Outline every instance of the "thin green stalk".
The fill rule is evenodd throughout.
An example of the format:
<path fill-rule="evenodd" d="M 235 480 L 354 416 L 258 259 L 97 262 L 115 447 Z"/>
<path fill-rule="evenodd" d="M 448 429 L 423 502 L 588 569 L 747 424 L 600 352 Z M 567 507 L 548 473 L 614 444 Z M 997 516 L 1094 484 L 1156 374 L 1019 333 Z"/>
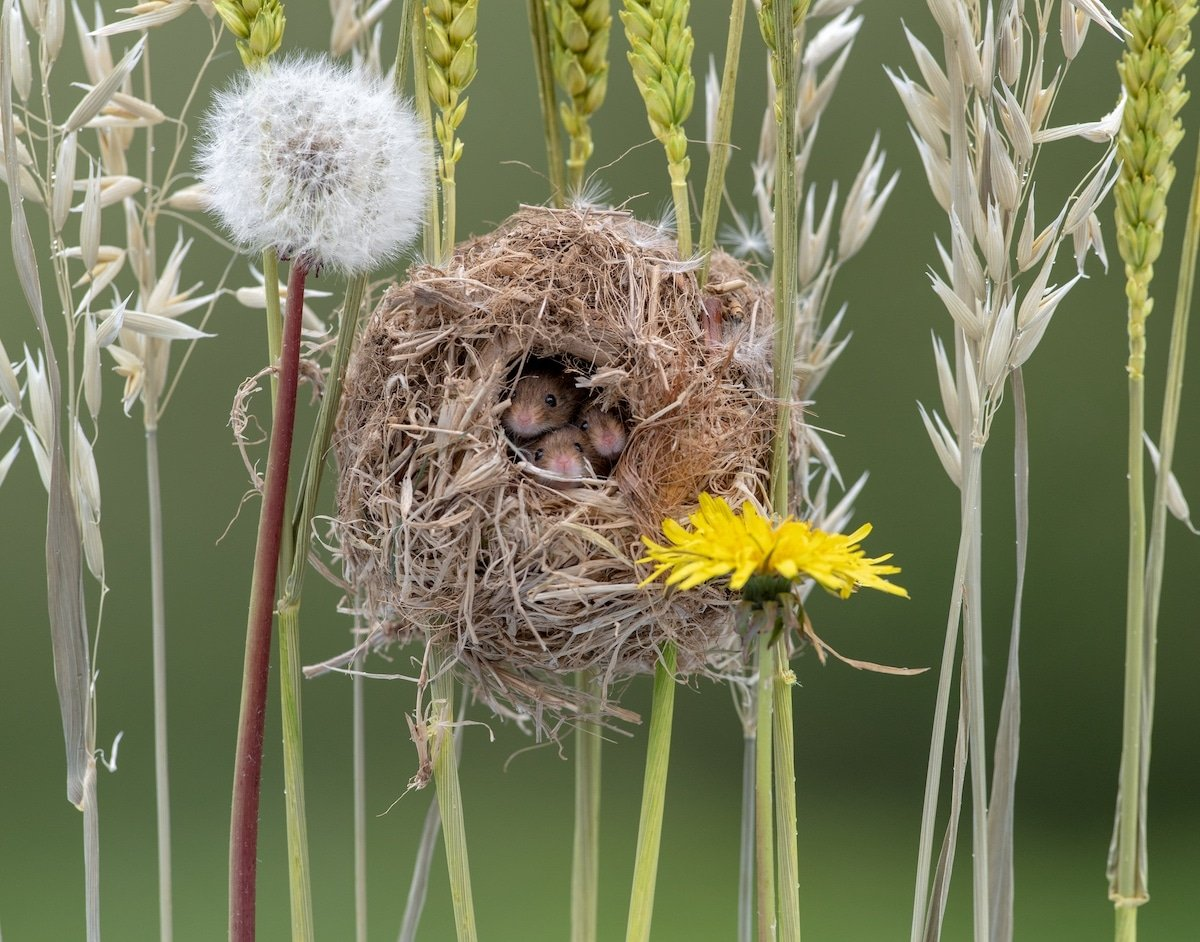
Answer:
<path fill-rule="evenodd" d="M 740 823 L 738 914 L 738 942 L 752 942 L 754 922 L 755 876 L 755 794 L 756 772 L 756 742 L 751 729 L 749 734 L 744 736 L 743 747 L 742 799 Z"/>
<path fill-rule="evenodd" d="M 756 656 L 758 673 L 757 692 L 755 803 L 757 913 L 757 942 L 773 942 L 776 937 L 776 904 L 774 882 L 772 765 L 773 757 L 772 726 L 773 700 L 771 686 L 775 660 L 774 649 L 770 644 L 771 626 L 775 617 L 769 617 L 760 627 Z"/>
<path fill-rule="evenodd" d="M 1126 620 L 1127 624 L 1121 760 L 1119 794 L 1119 850 L 1117 871 L 1116 942 L 1133 942 L 1137 935 L 1137 909 L 1140 901 L 1137 883 L 1139 790 L 1137 786 L 1141 771 L 1142 723 L 1145 651 L 1145 583 L 1146 527 L 1143 448 L 1144 423 L 1144 375 L 1130 371 L 1128 383 L 1129 405 L 1128 443 L 1129 559 Z"/>
<path fill-rule="evenodd" d="M 1167 494 L 1173 459 L 1180 412 L 1189 320 L 1196 274 L 1197 254 L 1200 249 L 1200 153 L 1195 164 L 1192 188 L 1181 249 L 1181 260 L 1171 329 L 1159 441 L 1160 457 L 1153 498 L 1145 590 L 1147 607 L 1143 667 L 1145 678 L 1142 724 L 1143 736 L 1139 790 L 1140 879 L 1145 886 L 1148 854 L 1145 843 L 1147 811 L 1147 789 L 1155 697 L 1157 629 L 1163 577 L 1167 515 Z"/>
<path fill-rule="evenodd" d="M 669 641 L 663 648 L 662 657 L 656 667 L 635 864 L 625 942 L 649 942 L 664 811 L 675 693 L 676 647 Z"/>
<path fill-rule="evenodd" d="M 263 266 L 264 288 L 266 305 L 265 312 L 269 363 L 278 362 L 281 347 L 283 318 L 278 290 L 279 280 L 279 257 L 276 249 L 272 247 L 264 250 L 262 258 Z M 278 392 L 278 378 L 273 372 L 270 377 L 271 399 L 273 415 Z"/>
<path fill-rule="evenodd" d="M 308 847 L 305 802 L 301 694 L 302 679 L 299 646 L 300 605 L 307 558 L 308 534 L 319 496 L 323 468 L 339 405 L 346 366 L 355 336 L 367 275 L 356 275 L 347 285 L 333 358 L 300 483 L 301 496 L 288 529 L 290 555 L 281 555 L 281 569 L 287 571 L 278 606 L 281 662 L 280 687 L 285 781 L 285 800 L 289 855 L 289 879 L 293 939 L 311 939 L 313 935 L 311 872 Z"/>
<path fill-rule="evenodd" d="M 235 766 L 231 823 L 229 882 L 229 935 L 231 942 L 253 942 L 255 930 L 258 819 L 273 609 L 284 518 L 294 424 L 304 283 L 308 269 L 303 259 L 293 262 L 289 279 L 288 302 L 279 367 L 279 392 L 275 417 L 272 426 L 252 578 Z"/>
<path fill-rule="evenodd" d="M 794 394 L 796 254 L 795 90 L 796 49 L 793 41 L 795 25 L 792 5 L 784 0 L 774 0 L 771 12 L 775 41 L 770 53 L 776 85 L 775 113 L 778 141 L 774 202 L 773 281 L 775 304 L 774 362 L 774 390 L 778 402 L 771 473 L 773 510 L 783 516 L 789 509 L 789 463 L 791 403 Z"/>
<path fill-rule="evenodd" d="M 706 283 L 711 260 L 711 254 L 715 241 L 726 172 L 731 152 L 730 145 L 736 86 L 745 15 L 746 0 L 732 0 L 720 94 L 717 110 L 714 140 L 710 142 L 710 155 L 701 214 L 698 253 L 702 258 L 698 281 L 702 288 Z"/>
<path fill-rule="evenodd" d="M 964 473 L 972 475 L 976 483 L 974 501 L 964 505 L 963 524 L 970 530 L 970 550 L 967 569 L 966 600 L 963 625 L 963 656 L 966 663 L 963 695 L 968 704 L 969 740 L 968 754 L 971 767 L 972 799 L 972 845 L 974 894 L 973 917 L 976 942 L 990 942 L 991 902 L 990 896 L 987 761 L 987 747 L 984 722 L 984 702 L 982 618 L 982 510 L 981 481 L 983 445 L 977 443 L 964 452 L 964 463 L 969 462 L 970 468 L 964 468 Z"/>
<path fill-rule="evenodd" d="M 437 839 L 441 828 L 441 820 L 437 798 L 434 794 L 428 807 L 414 863 L 414 867 L 399 935 L 398 942 L 416 942 L 419 925 L 427 893 L 429 875 L 432 868 L 432 861 Z"/>
<path fill-rule="evenodd" d="M 598 721 L 585 720 L 580 722 L 575 734 L 576 745 L 575 814 L 572 884 L 571 935 L 572 942 L 597 942 L 601 787 L 602 727 Z M 601 697 L 600 684 L 593 670 L 577 673 L 576 683 L 587 702 L 599 704 Z"/>
<path fill-rule="evenodd" d="M 470 878 L 467 845 L 457 758 L 454 746 L 452 655 L 434 648 L 430 652 L 430 672 L 436 719 L 429 730 L 438 805 L 442 820 L 444 840 L 458 942 L 478 942 Z"/>
<path fill-rule="evenodd" d="M 691 214 L 688 193 L 686 166 L 673 164 L 669 167 L 671 179 L 671 189 L 677 229 L 677 240 L 679 255 L 683 258 L 689 258 L 693 253 Z"/>
<path fill-rule="evenodd" d="M 561 135 L 555 107 L 556 100 L 550 53 L 545 0 L 528 0 L 527 5 L 541 113 L 543 121 L 543 131 L 547 154 L 549 179 L 553 206 L 562 207 L 566 192 L 566 183 Z"/>
<path fill-rule="evenodd" d="M 365 720 L 363 696 L 364 679 L 361 674 L 365 660 L 365 652 L 360 652 L 353 663 L 355 672 L 352 676 L 352 757 L 353 783 L 353 814 L 355 881 L 355 942 L 367 942 L 368 932 L 366 824 L 365 741 Z"/>
<path fill-rule="evenodd" d="M 287 831 L 289 888 L 292 939 L 296 942 L 312 942 L 314 931 L 304 783 L 303 739 L 300 692 L 301 662 L 299 651 L 299 600 L 293 604 L 280 606 L 278 624 L 280 668 L 281 721 L 283 744 L 285 800 Z"/>
<path fill-rule="evenodd" d="M 782 639 L 778 642 L 779 664 L 773 674 L 774 720 L 773 728 L 776 799 L 778 891 L 779 935 L 781 942 L 800 942 L 798 839 L 792 689 L 795 678 L 782 659 Z"/>
<path fill-rule="evenodd" d="M 154 715 L 156 816 L 160 942 L 170 942 L 173 934 L 171 858 L 171 825 L 168 757 L 167 690 L 163 525 L 157 430 L 158 418 L 157 384 L 147 382 L 143 394 L 143 416 L 146 445 L 148 518 L 150 561 L 152 664 Z"/>

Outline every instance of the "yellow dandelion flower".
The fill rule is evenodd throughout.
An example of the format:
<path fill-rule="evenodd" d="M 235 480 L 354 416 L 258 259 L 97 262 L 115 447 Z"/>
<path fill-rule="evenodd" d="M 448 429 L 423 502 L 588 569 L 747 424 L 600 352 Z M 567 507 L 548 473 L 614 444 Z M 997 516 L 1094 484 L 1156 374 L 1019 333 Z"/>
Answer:
<path fill-rule="evenodd" d="M 892 554 L 869 558 L 858 544 L 872 530 L 868 524 L 849 535 L 827 533 L 790 518 L 774 525 L 752 506 L 745 503 L 737 514 L 724 500 L 702 492 L 699 496 L 699 511 L 689 516 L 691 531 L 669 518 L 662 524 L 668 546 L 642 537 L 648 553 L 639 561 L 658 564 L 641 585 L 647 585 L 667 573 L 666 584 L 687 590 L 711 579 L 729 575 L 729 588 L 740 592 L 754 576 L 775 577 L 794 583 L 810 577 L 828 591 L 845 598 L 861 586 L 907 597 L 907 591 L 882 577 L 900 572 L 898 567 L 885 564 Z"/>

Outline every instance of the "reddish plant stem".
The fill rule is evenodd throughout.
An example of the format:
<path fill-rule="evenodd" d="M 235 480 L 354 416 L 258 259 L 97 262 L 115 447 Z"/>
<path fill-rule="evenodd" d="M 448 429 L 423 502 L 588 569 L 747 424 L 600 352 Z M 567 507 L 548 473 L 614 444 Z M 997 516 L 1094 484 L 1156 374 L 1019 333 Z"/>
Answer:
<path fill-rule="evenodd" d="M 255 926 L 257 844 L 265 714 L 275 593 L 296 409 L 300 334 L 307 263 L 299 258 L 291 265 L 278 373 L 277 398 L 270 440 L 251 587 L 234 778 L 230 841 L 229 942 L 254 942 Z"/>

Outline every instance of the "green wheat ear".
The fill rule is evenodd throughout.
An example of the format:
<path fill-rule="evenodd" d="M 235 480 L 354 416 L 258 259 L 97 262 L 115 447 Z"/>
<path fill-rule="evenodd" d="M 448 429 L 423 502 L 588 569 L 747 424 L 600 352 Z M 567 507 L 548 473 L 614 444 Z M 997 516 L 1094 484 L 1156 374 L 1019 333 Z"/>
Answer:
<path fill-rule="evenodd" d="M 1129 33 L 1127 49 L 1117 67 L 1127 96 L 1118 141 L 1122 170 L 1115 188 L 1118 249 L 1125 264 L 1129 305 L 1130 375 L 1142 376 L 1145 346 L 1145 321 L 1154 306 L 1149 290 L 1154 264 L 1161 252 L 1166 214 L 1166 195 L 1174 177 L 1173 152 L 1184 134 L 1177 114 L 1189 97 L 1181 71 L 1192 55 L 1188 25 L 1196 12 L 1195 0 L 1141 0 L 1125 10 L 1122 20 Z"/>
<path fill-rule="evenodd" d="M 560 116 L 571 143 L 567 164 L 571 177 L 570 182 L 573 189 L 579 190 L 582 186 L 586 164 L 594 150 L 589 121 L 590 116 L 599 109 L 606 95 L 609 66 L 608 49 L 612 20 L 609 0 L 545 0 L 550 30 L 552 66 L 556 80 L 569 100 L 560 106 Z"/>
<path fill-rule="evenodd" d="M 691 229 L 686 182 L 691 163 L 687 155 L 687 140 L 683 125 L 690 114 L 694 100 L 695 82 L 691 67 L 694 42 L 687 20 L 690 5 L 689 0 L 624 0 L 624 8 L 620 13 L 630 47 L 628 55 L 636 83 L 644 100 L 651 130 L 665 148 L 677 218 L 679 247 L 681 255 L 690 255 L 692 251 Z"/>

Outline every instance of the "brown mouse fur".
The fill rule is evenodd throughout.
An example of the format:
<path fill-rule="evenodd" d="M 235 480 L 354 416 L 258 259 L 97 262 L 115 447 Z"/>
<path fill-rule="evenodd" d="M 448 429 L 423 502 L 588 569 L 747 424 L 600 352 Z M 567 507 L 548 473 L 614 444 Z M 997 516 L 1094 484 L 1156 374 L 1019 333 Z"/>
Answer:
<path fill-rule="evenodd" d="M 533 439 L 569 423 L 584 394 L 573 385 L 567 377 L 547 372 L 533 372 L 524 375 L 517 382 L 511 397 L 511 404 L 502 415 L 501 420 L 506 430 L 518 439 Z"/>

